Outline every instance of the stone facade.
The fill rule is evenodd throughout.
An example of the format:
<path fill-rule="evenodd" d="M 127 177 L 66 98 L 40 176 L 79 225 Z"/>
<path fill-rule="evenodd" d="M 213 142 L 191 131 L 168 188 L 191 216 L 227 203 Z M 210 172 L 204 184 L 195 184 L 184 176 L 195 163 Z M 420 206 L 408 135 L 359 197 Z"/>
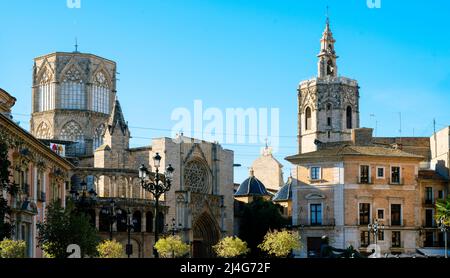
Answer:
<path fill-rule="evenodd" d="M 3 197 L 7 197 L 12 210 L 10 221 L 14 224 L 13 239 L 18 240 L 24 240 L 26 243 L 26 253 L 27 257 L 35 257 L 39 258 L 43 256 L 42 251 L 38 246 L 37 241 L 37 223 L 45 220 L 46 205 L 53 200 L 61 200 L 63 206 L 65 202 L 66 188 L 73 165 L 52 151 L 46 146 L 15 123 L 11 119 L 8 115 L 4 115 L 5 110 L 0 111 L 0 137 L 2 141 L 7 143 L 9 148 L 8 159 L 11 163 L 9 171 L 11 175 L 10 182 L 18 185 L 19 193 L 15 196 L 10 196 L 3 192 Z M 10 111 L 15 99 L 1 89 L 0 91 L 0 100 L 8 99 L 6 108 L 6 112 Z"/>
<path fill-rule="evenodd" d="M 274 192 L 277 192 L 283 184 L 283 176 L 282 165 L 277 159 L 273 157 L 272 152 L 272 148 L 266 145 L 261 151 L 261 156 L 256 159 L 252 164 L 251 168 L 252 168 L 254 172 L 254 176 L 263 183 L 267 190 Z"/>
<path fill-rule="evenodd" d="M 338 76 L 336 60 L 337 58 L 334 47 L 335 41 L 331 32 L 328 20 L 321 41 L 321 49 L 319 54 L 318 71 L 318 77 L 301 82 L 298 88 L 298 133 L 299 153 L 311 152 L 317 150 L 317 142 L 328 142 L 349 141 L 351 128 L 359 128 L 359 87 L 356 80 Z"/>
<path fill-rule="evenodd" d="M 116 66 L 115 62 L 90 54 L 76 52 L 70 53 L 57 52 L 36 58 L 34 62 L 32 96 L 32 117 L 30 123 L 30 129 L 32 134 L 40 139 L 64 140 L 72 143 L 65 152 L 70 156 L 91 155 L 96 147 L 101 145 L 102 134 L 104 130 L 104 124 L 108 119 L 113 106 L 116 94 Z"/>
<path fill-rule="evenodd" d="M 450 127 L 447 127 L 435 133 L 434 135 L 430 137 L 430 146 L 432 159 L 431 160 L 431 165 L 432 169 L 436 170 L 440 175 L 447 179 L 450 179 Z"/>

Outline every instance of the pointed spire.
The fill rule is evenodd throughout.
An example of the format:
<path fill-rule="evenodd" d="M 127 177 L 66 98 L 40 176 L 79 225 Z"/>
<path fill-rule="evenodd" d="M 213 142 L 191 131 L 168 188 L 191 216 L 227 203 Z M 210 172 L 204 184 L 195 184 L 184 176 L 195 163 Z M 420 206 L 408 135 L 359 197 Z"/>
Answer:
<path fill-rule="evenodd" d="M 318 55 L 319 58 L 318 73 L 319 78 L 332 77 L 337 77 L 337 69 L 336 60 L 338 57 L 336 54 L 334 45 L 336 41 L 334 40 L 332 31 L 330 27 L 329 12 L 328 6 L 327 5 L 326 20 L 326 24 L 321 40 L 321 47 L 320 52 Z"/>
<path fill-rule="evenodd" d="M 124 118 L 120 103 L 116 95 L 115 103 L 114 104 L 110 117 L 108 121 L 108 129 L 111 135 L 112 134 L 113 134 L 117 124 L 124 135 L 128 130 L 128 126 Z"/>

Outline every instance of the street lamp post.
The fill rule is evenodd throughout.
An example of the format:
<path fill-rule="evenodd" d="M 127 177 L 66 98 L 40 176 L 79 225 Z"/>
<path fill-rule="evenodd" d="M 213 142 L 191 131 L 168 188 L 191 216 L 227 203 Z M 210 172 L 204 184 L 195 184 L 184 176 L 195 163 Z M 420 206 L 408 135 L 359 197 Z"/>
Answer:
<path fill-rule="evenodd" d="M 181 231 L 182 225 L 180 222 L 177 227 L 175 218 L 172 218 L 172 227 L 169 231 L 168 226 L 168 224 L 166 224 L 167 230 L 167 232 L 171 232 L 172 236 L 176 236 L 174 235 L 179 232 L 180 229 Z M 175 258 L 174 250 L 172 250 L 172 258 Z"/>
<path fill-rule="evenodd" d="M 110 235 L 110 240 L 114 239 L 113 238 L 113 226 L 114 224 L 117 220 L 118 215 L 122 215 L 122 211 L 120 209 L 116 209 L 116 204 L 114 200 L 111 200 L 110 203 L 111 204 L 107 207 L 102 209 L 102 213 L 107 214 L 108 216 L 109 231 Z"/>
<path fill-rule="evenodd" d="M 370 234 L 371 231 L 374 235 L 374 239 L 375 245 L 377 245 L 378 233 L 379 231 L 383 231 L 385 228 L 384 224 L 380 224 L 378 221 L 378 219 L 374 219 L 376 220 L 371 224 L 368 224 L 368 229 Z"/>
<path fill-rule="evenodd" d="M 141 183 L 142 188 L 146 191 L 150 192 L 153 196 L 155 200 L 155 241 L 155 245 L 158 240 L 158 232 L 159 212 L 159 198 L 165 193 L 170 190 L 171 184 L 173 177 L 174 168 L 169 164 L 164 174 L 164 178 L 165 179 L 161 180 L 159 174 L 159 169 L 161 160 L 161 156 L 157 152 L 153 159 L 155 170 L 155 177 L 153 181 L 149 179 L 149 172 L 147 168 L 142 164 L 139 169 L 139 176 Z M 155 258 L 158 258 L 157 250 L 153 246 L 153 250 Z"/>
<path fill-rule="evenodd" d="M 133 216 L 130 209 L 128 209 L 127 218 L 127 226 L 128 240 L 126 248 L 126 253 L 129 259 L 133 252 L 133 250 L 131 242 L 131 232 L 134 228 L 137 222 L 136 219 L 133 219 Z"/>
<path fill-rule="evenodd" d="M 80 212 L 87 213 L 88 209 L 92 208 L 96 203 L 97 199 L 96 198 L 97 194 L 93 188 L 88 191 L 87 188 L 87 183 L 83 180 L 80 185 L 81 185 L 81 193 L 74 187 L 76 186 L 72 186 L 70 192 L 72 199 L 75 203 L 76 207 Z"/>
<path fill-rule="evenodd" d="M 445 258 L 448 258 L 447 243 L 447 234 L 448 228 L 444 221 L 444 219 L 445 218 L 441 217 L 438 224 L 439 226 L 439 228 L 444 235 L 444 242 Z"/>

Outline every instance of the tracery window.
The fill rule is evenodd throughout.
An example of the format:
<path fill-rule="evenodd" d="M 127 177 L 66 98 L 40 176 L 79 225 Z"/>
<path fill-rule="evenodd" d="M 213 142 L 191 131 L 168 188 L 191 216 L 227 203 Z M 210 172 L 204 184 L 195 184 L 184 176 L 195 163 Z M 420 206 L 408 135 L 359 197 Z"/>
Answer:
<path fill-rule="evenodd" d="M 193 192 L 200 193 L 208 193 L 207 176 L 207 169 L 200 163 L 196 161 L 190 161 L 185 167 L 184 175 L 185 185 L 186 190 Z"/>
<path fill-rule="evenodd" d="M 110 91 L 109 87 L 108 82 L 104 73 L 100 71 L 95 76 L 95 80 L 92 86 L 92 110 L 98 112 L 102 113 L 109 114 L 109 101 Z"/>
<path fill-rule="evenodd" d="M 62 109 L 75 109 L 80 110 L 86 108 L 86 104 L 85 85 L 81 77 L 81 73 L 75 68 L 73 67 L 65 73 L 63 82 L 61 86 L 61 105 Z"/>
<path fill-rule="evenodd" d="M 105 125 L 103 124 L 101 124 L 101 125 L 97 127 L 94 133 L 93 144 L 93 151 L 94 151 L 98 148 L 103 144 L 103 137 L 105 129 Z"/>
<path fill-rule="evenodd" d="M 42 139 L 51 139 L 51 131 L 47 124 L 44 122 L 42 122 L 38 127 L 36 130 L 35 135 L 37 138 Z"/>
<path fill-rule="evenodd" d="M 39 112 L 51 110 L 55 109 L 55 85 L 51 83 L 51 77 L 48 71 L 49 70 L 45 70 L 40 80 L 38 88 L 38 110 Z"/>
<path fill-rule="evenodd" d="M 80 155 L 84 155 L 85 153 L 85 148 L 84 135 L 82 131 L 82 128 L 74 121 L 69 121 L 69 122 L 65 124 L 61 131 L 60 135 L 60 139 L 69 141 L 76 142 L 75 144 L 70 146 L 66 151 L 69 155 L 73 155 L 75 156 Z"/>

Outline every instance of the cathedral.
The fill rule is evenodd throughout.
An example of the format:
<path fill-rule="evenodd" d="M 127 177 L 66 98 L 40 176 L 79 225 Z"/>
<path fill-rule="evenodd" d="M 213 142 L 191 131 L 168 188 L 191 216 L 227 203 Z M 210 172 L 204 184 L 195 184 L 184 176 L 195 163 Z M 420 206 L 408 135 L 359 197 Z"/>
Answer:
<path fill-rule="evenodd" d="M 134 148 L 129 147 L 131 134 L 116 93 L 116 63 L 100 57 L 75 51 L 71 53 L 59 52 L 36 58 L 33 73 L 33 86 L 31 130 L 32 134 L 50 146 L 58 145 L 63 155 L 76 166 L 66 189 L 80 189 L 83 182 L 98 194 L 97 207 L 90 212 L 94 223 L 105 239 L 111 232 L 107 213 L 109 204 L 113 202 L 119 210 L 126 211 L 130 210 L 135 224 L 131 235 L 132 257 L 153 257 L 154 232 L 157 225 L 159 233 L 168 234 L 173 229 L 191 246 L 190 257 L 214 257 L 212 248 L 221 238 L 233 234 L 233 152 L 222 148 L 220 144 L 197 140 L 180 135 L 175 138 L 162 137 L 153 139 L 151 145 Z M 163 196 L 159 215 L 155 215 L 155 201 L 150 193 L 145 191 L 140 184 L 138 170 L 141 165 L 145 165 L 152 173 L 155 169 L 153 158 L 157 153 L 161 156 L 161 169 L 165 169 L 169 164 L 175 169 L 171 190 Z M 112 226 L 114 238 L 126 245 L 127 239 L 125 214 L 121 214 Z"/>

